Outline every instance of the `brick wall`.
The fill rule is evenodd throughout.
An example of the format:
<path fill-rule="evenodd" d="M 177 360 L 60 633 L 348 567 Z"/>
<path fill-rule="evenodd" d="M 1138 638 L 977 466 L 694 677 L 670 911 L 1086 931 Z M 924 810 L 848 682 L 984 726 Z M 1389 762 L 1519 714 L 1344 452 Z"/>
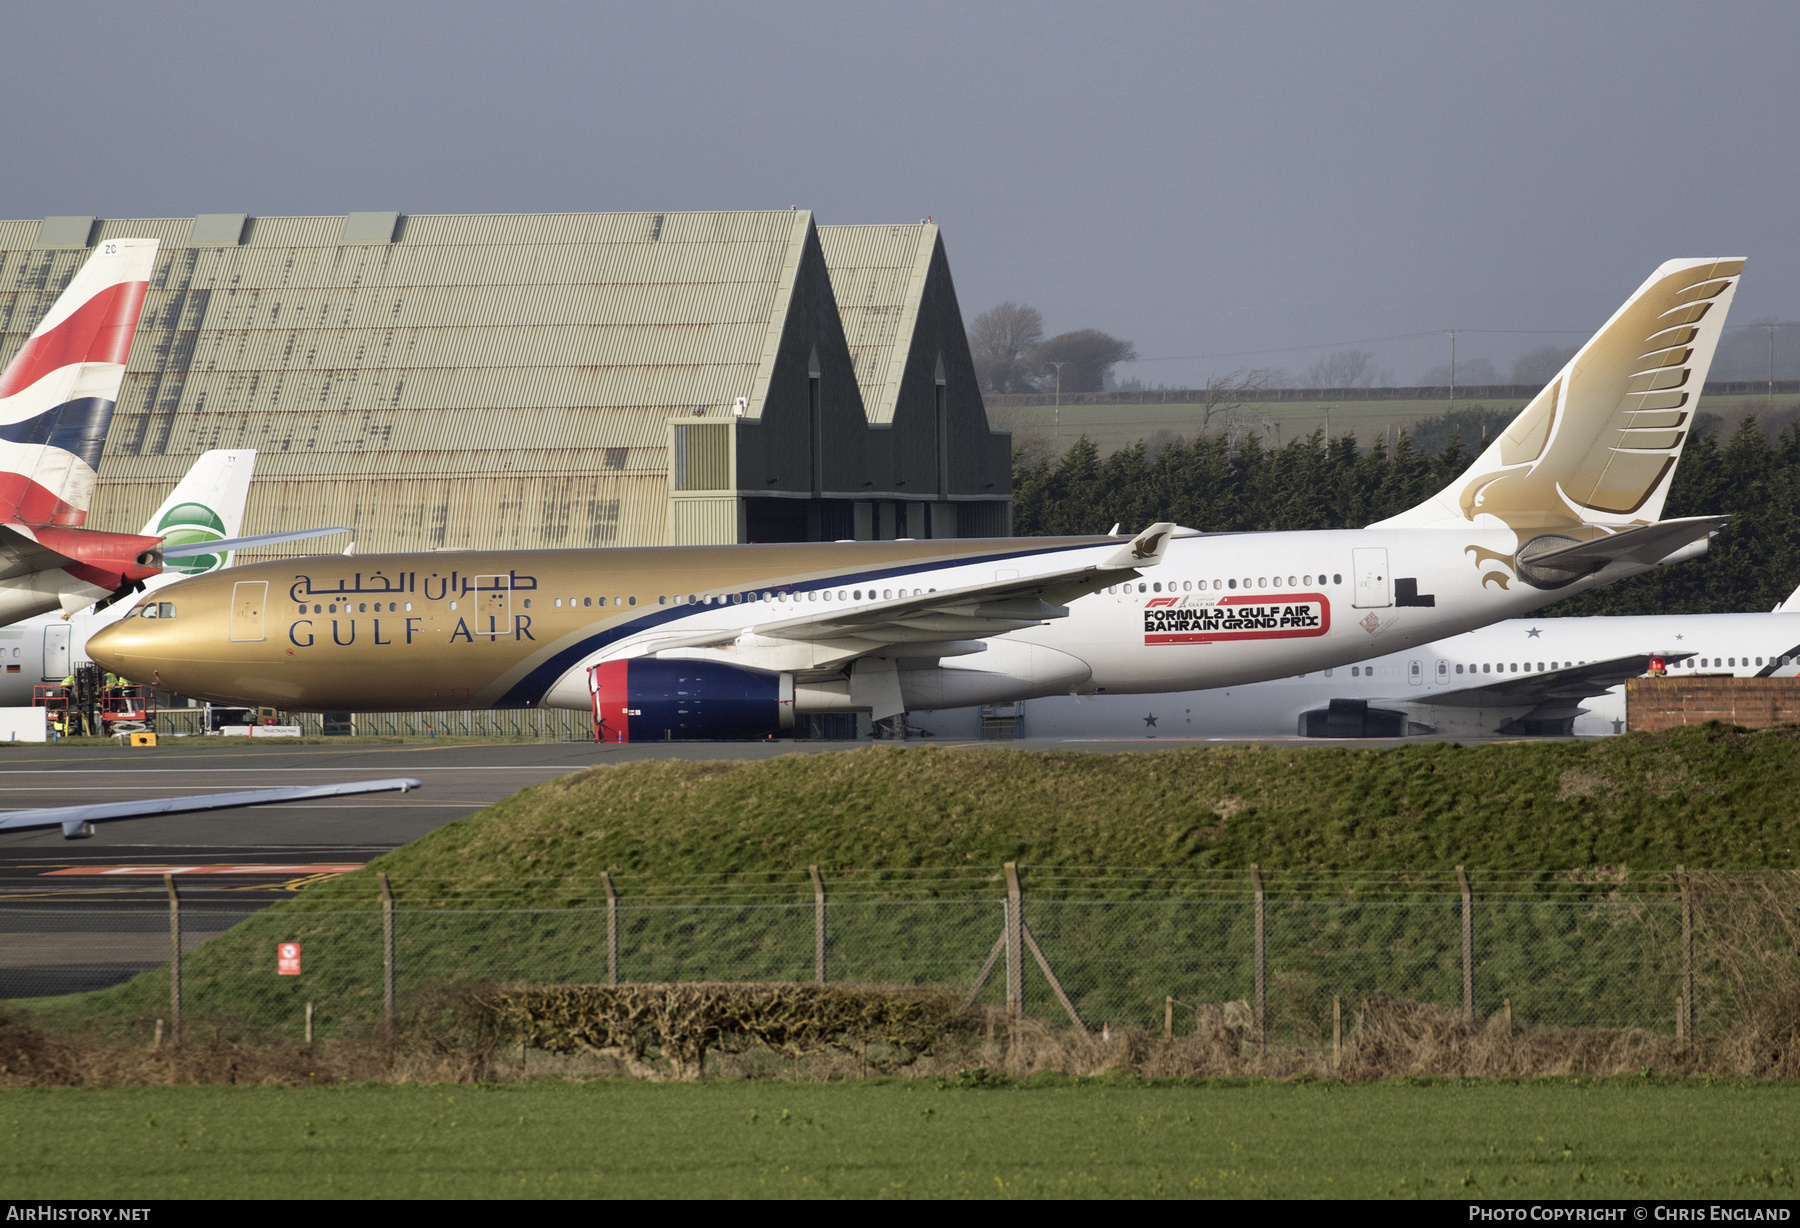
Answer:
<path fill-rule="evenodd" d="M 1800 721 L 1800 678 L 1700 678 L 1636 678 L 1626 682 L 1627 726 L 1630 731 L 1659 731 L 1682 725 L 1700 724 L 1714 720 L 1755 729 Z"/>

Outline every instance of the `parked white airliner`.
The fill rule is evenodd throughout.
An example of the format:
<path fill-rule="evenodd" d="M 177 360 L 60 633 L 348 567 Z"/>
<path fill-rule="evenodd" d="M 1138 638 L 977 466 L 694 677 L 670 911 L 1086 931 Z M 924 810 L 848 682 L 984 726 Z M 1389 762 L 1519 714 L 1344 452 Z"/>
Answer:
<path fill-rule="evenodd" d="M 1552 735 L 1601 736 L 1626 731 L 1625 680 L 1645 674 L 1660 660 L 1669 676 L 1793 677 L 1800 674 L 1800 593 L 1799 589 L 1771 613 L 1516 619 L 1366 662 L 1248 685 L 1150 696 L 1057 697 L 1033 700 L 1018 715 L 1020 736 L 1037 739 L 1333 737 Z M 972 717 L 922 713 L 919 724 L 942 737 L 973 733 Z"/>

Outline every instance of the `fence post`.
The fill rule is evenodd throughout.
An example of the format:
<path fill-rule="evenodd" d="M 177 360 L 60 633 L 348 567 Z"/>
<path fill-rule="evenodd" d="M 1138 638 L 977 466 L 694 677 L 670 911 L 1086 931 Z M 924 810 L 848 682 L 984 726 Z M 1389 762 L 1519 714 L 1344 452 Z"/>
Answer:
<path fill-rule="evenodd" d="M 1691 886 L 1684 865 L 1677 865 L 1676 872 L 1681 901 L 1681 991 L 1678 999 L 1677 1028 L 1678 1039 L 1688 1046 L 1693 1044 L 1694 1006 L 1693 956 L 1693 914 Z"/>
<path fill-rule="evenodd" d="M 815 983 L 826 984 L 826 897 L 821 875 L 816 865 L 809 865 L 808 869 L 814 891 L 815 913 Z"/>
<path fill-rule="evenodd" d="M 1455 868 L 1461 894 L 1463 1011 L 1464 1023 L 1473 1025 L 1475 1018 L 1473 998 L 1473 938 L 1472 895 L 1469 881 L 1463 866 L 1458 864 Z"/>
<path fill-rule="evenodd" d="M 1173 996 L 1165 996 L 1164 1033 L 1165 1041 L 1173 1038 Z"/>
<path fill-rule="evenodd" d="M 1342 1031 L 1341 1022 L 1341 995 L 1333 994 L 1333 1029 L 1332 1052 L 1332 1068 L 1335 1072 L 1340 1068 Z"/>
<path fill-rule="evenodd" d="M 178 1045 L 181 1039 L 182 1017 L 181 1011 L 182 1001 L 181 966 L 182 961 L 181 940 L 180 905 L 178 889 L 173 874 L 164 874 L 164 880 L 169 902 L 170 960 L 170 1024 L 169 1037 L 172 1045 Z"/>
<path fill-rule="evenodd" d="M 1009 1016 L 1015 1020 L 1022 1018 L 1023 1008 L 1022 892 L 1015 862 L 1007 862 L 1003 864 L 1007 893 L 1006 928 L 1006 987 Z"/>
<path fill-rule="evenodd" d="M 396 1014 L 395 983 L 395 955 L 394 900 L 387 872 L 377 872 L 381 900 L 383 931 L 383 992 L 384 1026 L 390 1039 L 394 1036 Z"/>
<path fill-rule="evenodd" d="M 618 985 L 618 940 L 617 917 L 617 895 L 609 872 L 603 871 L 601 876 L 607 899 L 607 970 L 608 984 L 614 986 Z"/>
<path fill-rule="evenodd" d="M 1253 890 L 1254 909 L 1253 958 L 1254 980 L 1253 1019 L 1257 1045 L 1263 1045 L 1266 1039 L 1265 901 L 1264 890 L 1259 864 L 1253 862 L 1250 867 Z"/>

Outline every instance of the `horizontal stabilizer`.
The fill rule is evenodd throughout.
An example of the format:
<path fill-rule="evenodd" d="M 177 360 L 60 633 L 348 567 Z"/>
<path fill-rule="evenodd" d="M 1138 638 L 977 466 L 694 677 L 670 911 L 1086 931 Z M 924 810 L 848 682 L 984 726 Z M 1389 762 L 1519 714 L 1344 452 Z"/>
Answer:
<path fill-rule="evenodd" d="M 1628 528 L 1610 535 L 1579 542 L 1554 536 L 1537 537 L 1519 551 L 1520 572 L 1556 581 L 1593 573 L 1614 562 L 1652 567 L 1690 544 L 1704 541 L 1726 523 L 1727 516 L 1705 516 L 1669 520 Z"/>
<path fill-rule="evenodd" d="M 0 525 L 0 581 L 62 568 L 77 561 L 41 543 L 27 533 L 10 526 Z"/>
<path fill-rule="evenodd" d="M 226 809 L 380 792 L 407 792 L 421 787 L 421 781 L 411 778 L 392 778 L 326 785 L 282 787 L 244 791 L 13 811 L 0 813 L 0 831 L 62 826 L 65 838 L 81 838 L 92 835 L 92 824 L 97 822 Z"/>
<path fill-rule="evenodd" d="M 250 548 L 353 532 L 351 527 L 328 527 L 235 538 L 221 539 L 163 548 L 163 558 L 178 558 Z"/>

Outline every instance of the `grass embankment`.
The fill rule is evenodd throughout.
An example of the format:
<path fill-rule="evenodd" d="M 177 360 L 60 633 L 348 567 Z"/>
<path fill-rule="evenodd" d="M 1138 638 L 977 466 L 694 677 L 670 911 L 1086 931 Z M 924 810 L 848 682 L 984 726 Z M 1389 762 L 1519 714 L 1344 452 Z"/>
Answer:
<path fill-rule="evenodd" d="M 492 905 L 596 900 L 602 870 L 639 886 L 678 884 L 687 892 L 720 877 L 782 876 L 792 889 L 815 863 L 828 875 L 892 870 L 886 889 L 899 894 L 920 871 L 993 874 L 1006 859 L 1044 875 L 1079 867 L 1129 868 L 1156 877 L 1159 895 L 1183 872 L 1241 871 L 1254 861 L 1273 879 L 1285 874 L 1413 875 L 1440 880 L 1459 863 L 1480 874 L 1518 878 L 1600 865 L 1658 872 L 1683 864 L 1723 870 L 1794 866 L 1800 831 L 1800 726 L 1753 733 L 1714 726 L 1586 742 L 1411 745 L 1381 750 L 1226 745 L 1138 754 L 1021 753 L 1002 749 L 875 748 L 750 762 L 655 762 L 596 768 L 530 788 L 380 859 L 371 869 L 312 888 L 298 908 L 372 898 L 374 869 L 389 872 L 405 902 L 423 906 L 477 897 Z"/>
<path fill-rule="evenodd" d="M 1165 995 L 1190 1005 L 1249 996 L 1251 924 L 1246 867 L 1259 862 L 1272 892 L 1267 921 L 1271 1011 L 1298 1037 L 1328 1036 L 1332 995 L 1354 1003 L 1379 992 L 1448 1005 L 1461 1001 L 1460 923 L 1453 867 L 1468 866 L 1478 894 L 1476 1006 L 1481 1018 L 1510 1006 L 1522 1023 L 1672 1027 L 1680 920 L 1665 872 L 1677 864 L 1728 870 L 1790 865 L 1800 831 L 1800 728 L 1760 732 L 1702 728 L 1593 742 L 1407 746 L 1387 751 L 1223 746 L 1124 756 L 886 747 L 752 762 L 656 762 L 598 768 L 534 787 L 245 922 L 183 960 L 188 1011 L 291 1032 L 311 1000 L 328 1035 L 379 1019 L 381 951 L 375 870 L 389 872 L 399 900 L 398 961 L 403 1002 L 444 981 L 595 982 L 607 965 L 602 871 L 611 870 L 620 896 L 620 971 L 626 981 L 812 979 L 814 933 L 808 865 L 820 865 L 830 897 L 829 978 L 966 987 L 1000 933 L 1000 862 L 1018 860 L 1026 883 L 1026 916 L 1085 1018 L 1160 1027 Z M 33 1004 L 52 1019 L 143 1029 L 167 1008 L 165 969 L 102 992 Z M 306 975 L 277 978 L 272 954 L 277 941 L 303 942 Z M 1047 1020 L 1061 1011 L 1034 969 L 1026 978 L 1028 1009 Z M 1662 904 L 1609 899 L 1620 889 L 1664 893 Z"/>
<path fill-rule="evenodd" d="M 1523 1084 L 1286 1084 L 1246 1081 L 1183 1086 L 1052 1079 L 974 1089 L 930 1081 L 800 1085 L 775 1082 L 654 1085 L 616 1081 L 512 1085 L 15 1091 L 0 1093 L 0 1123 L 12 1141 L 0 1158 L 0 1198 L 352 1197 L 1080 1197 L 1793 1198 L 1800 1156 L 1800 1088 L 1792 1084 L 1562 1080 Z"/>

